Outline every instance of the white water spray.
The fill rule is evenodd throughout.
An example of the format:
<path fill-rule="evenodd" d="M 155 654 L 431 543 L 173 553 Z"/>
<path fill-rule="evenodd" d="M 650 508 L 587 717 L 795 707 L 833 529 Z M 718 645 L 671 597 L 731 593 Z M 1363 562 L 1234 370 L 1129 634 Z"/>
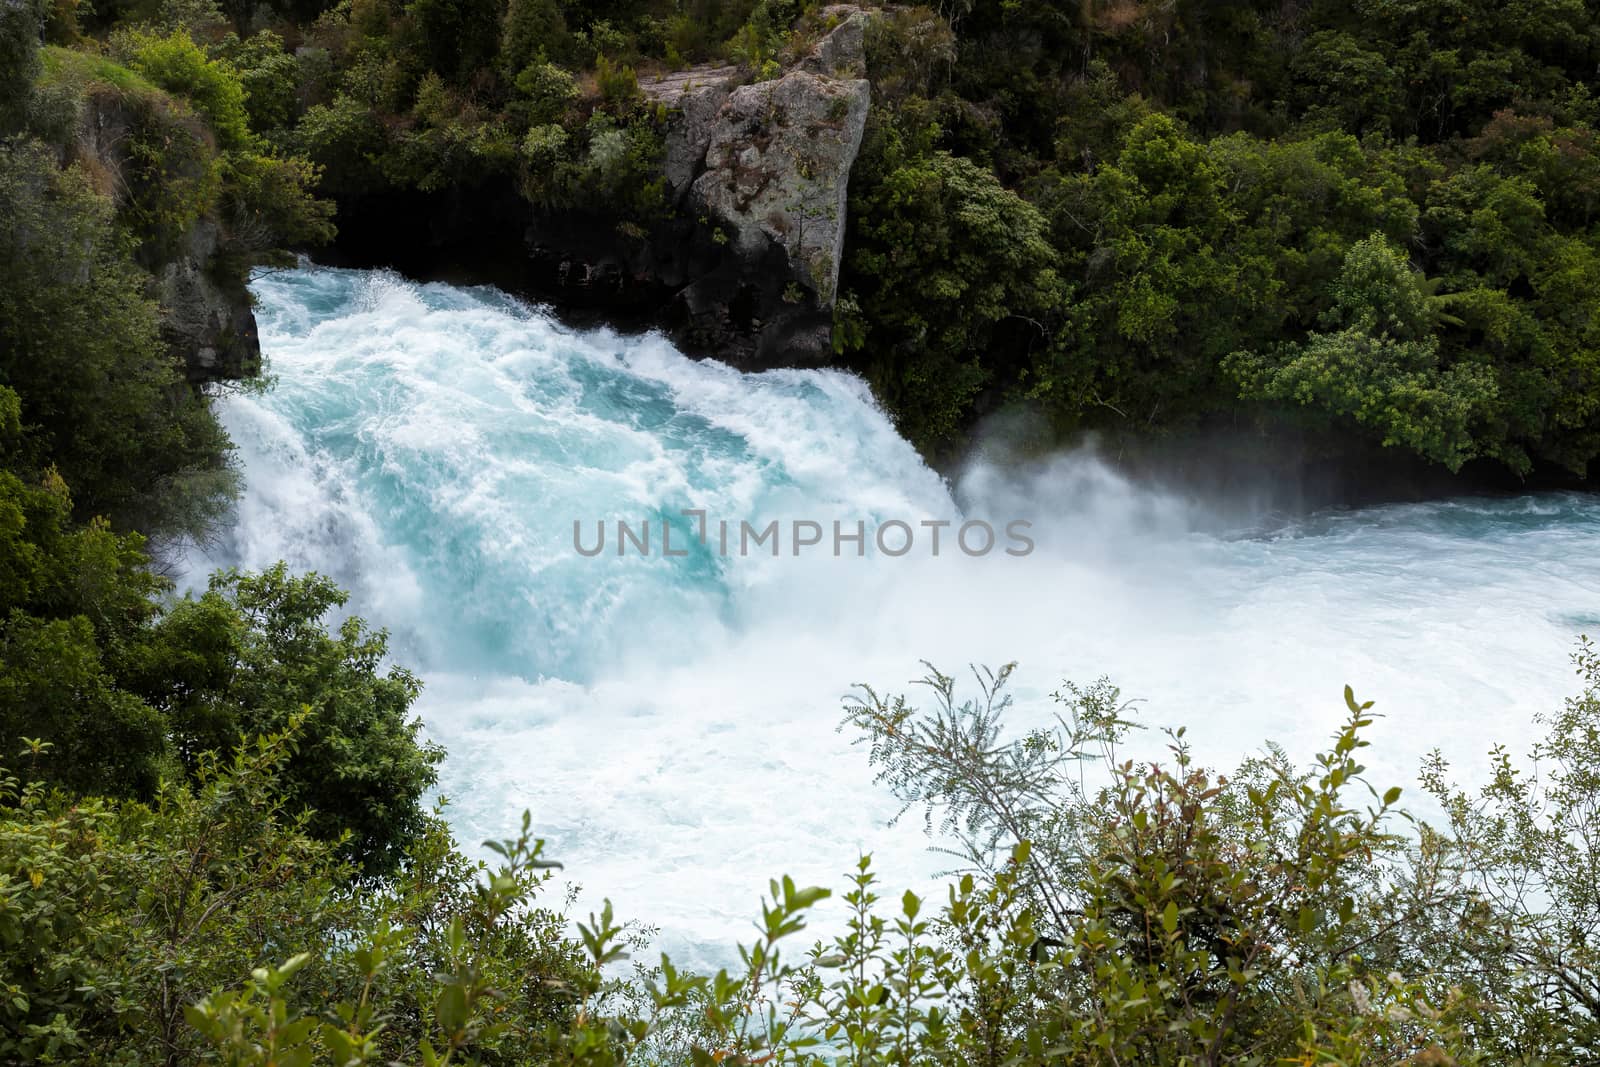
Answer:
<path fill-rule="evenodd" d="M 628 914 L 662 925 L 664 945 L 695 961 L 718 957 L 743 932 L 769 876 L 835 885 L 860 849 L 873 851 L 888 884 L 918 884 L 938 868 L 916 820 L 886 828 L 895 803 L 872 783 L 864 753 L 838 732 L 840 698 L 856 681 L 898 689 L 929 660 L 948 672 L 1018 659 L 1016 725 L 1045 720 L 1058 682 L 1111 676 L 1154 725 L 1186 724 L 1202 758 L 1227 766 L 1271 739 L 1306 757 L 1340 722 L 1346 681 L 1384 715 L 1370 735 L 1374 784 L 1413 787 L 1418 759 L 1437 745 L 1472 775 L 1492 741 L 1520 744 L 1573 687 L 1566 659 L 1575 634 L 1600 619 L 1600 504 L 1579 495 L 1457 501 L 1330 514 L 1254 536 L 1218 535 L 1216 517 L 1191 502 L 1135 488 L 1088 455 L 1063 456 L 1021 474 L 976 467 L 951 491 L 896 434 L 858 379 L 832 371 L 749 374 L 685 358 L 660 339 L 573 332 L 496 291 L 413 284 L 384 273 L 305 269 L 266 277 L 254 286 L 274 388 L 221 401 L 249 484 L 234 529 L 212 551 L 189 561 L 191 583 L 215 565 L 264 566 L 279 559 L 333 576 L 352 591 L 351 609 L 392 631 L 394 653 L 428 683 L 418 709 L 450 754 L 442 775 L 459 837 L 468 846 L 511 829 L 525 806 L 569 872 Z M 572 520 L 663 519 L 689 507 L 732 520 L 1032 520 L 1033 554 L 868 556 L 584 558 L 572 549 Z"/>

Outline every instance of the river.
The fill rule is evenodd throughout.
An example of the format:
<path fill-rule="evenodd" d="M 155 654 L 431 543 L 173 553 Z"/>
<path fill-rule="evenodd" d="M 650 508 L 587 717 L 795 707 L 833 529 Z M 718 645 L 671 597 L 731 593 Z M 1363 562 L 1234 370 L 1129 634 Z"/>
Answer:
<path fill-rule="evenodd" d="M 218 400 L 248 483 L 233 527 L 185 562 L 190 586 L 216 566 L 262 567 L 277 560 L 333 576 L 352 592 L 351 610 L 390 630 L 393 656 L 426 680 L 418 712 L 449 754 L 441 776 L 449 817 L 465 846 L 510 832 L 525 807 L 588 903 L 610 895 L 621 913 L 659 925 L 662 944 L 695 962 L 724 957 L 772 875 L 836 885 L 860 849 L 874 852 L 887 885 L 923 885 L 940 867 L 916 817 L 888 827 L 896 808 L 840 724 L 840 699 L 856 682 L 902 690 L 928 659 L 949 673 L 1016 659 L 1014 726 L 1047 722 L 1060 681 L 1112 678 L 1152 726 L 1185 724 L 1201 758 L 1224 766 L 1274 740 L 1303 759 L 1343 718 L 1342 686 L 1378 703 L 1369 760 L 1375 785 L 1414 788 L 1418 760 L 1436 746 L 1474 780 L 1496 740 L 1522 751 L 1538 732 L 1534 720 L 1576 689 L 1568 661 L 1577 634 L 1600 622 L 1600 500 L 1571 494 L 1462 499 L 1310 514 L 1291 520 L 1133 486 L 1086 451 L 1003 472 L 977 462 L 947 484 L 898 436 L 861 381 L 842 372 L 781 370 L 752 375 L 685 358 L 662 339 L 576 331 L 495 290 L 414 283 L 388 273 L 308 268 L 265 275 L 253 285 L 272 387 Z M 963 523 L 981 520 L 997 532 L 991 551 L 969 555 L 955 539 Z M 651 551 L 617 553 L 616 522 L 653 531 Z M 781 544 L 740 553 L 741 522 L 759 533 L 776 520 Z M 575 549 L 574 521 L 588 543 L 606 522 L 608 547 L 592 558 Z M 822 539 L 795 552 L 796 525 L 815 522 Z M 1005 534 L 1020 519 L 1031 551 Z M 724 552 L 716 531 L 726 521 L 735 533 Z"/>

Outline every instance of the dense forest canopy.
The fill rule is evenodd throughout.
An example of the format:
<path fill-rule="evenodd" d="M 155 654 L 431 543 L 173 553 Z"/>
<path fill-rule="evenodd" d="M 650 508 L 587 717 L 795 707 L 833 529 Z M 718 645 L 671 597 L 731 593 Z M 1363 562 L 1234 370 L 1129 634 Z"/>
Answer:
<path fill-rule="evenodd" d="M 844 362 L 865 370 L 908 436 L 933 454 L 956 445 L 976 414 L 1019 403 L 1041 410 L 1058 429 L 1149 435 L 1211 428 L 1309 435 L 1331 451 L 1353 441 L 1393 447 L 1453 470 L 1477 458 L 1522 476 L 1538 468 L 1584 475 L 1595 450 L 1595 200 L 1600 183 L 1593 84 L 1600 52 L 1591 5 L 1431 3 L 1032 3 L 887 8 L 872 21 L 867 50 L 874 95 L 867 139 L 853 173 L 835 343 Z M 667 211 L 660 184 L 663 112 L 638 92 L 636 73 L 729 59 L 770 78 L 838 15 L 792 2 L 561 3 L 556 0 L 355 0 L 334 6 L 237 2 L 222 9 L 173 4 L 54 10 L 48 34 L 64 44 L 109 31 L 109 50 L 167 90 L 188 94 L 218 128 L 321 168 L 323 194 L 350 201 L 396 189 L 434 191 L 513 182 L 537 210 L 606 210 L 636 224 Z M 191 36 L 236 84 L 221 94 L 176 69 L 178 36 Z"/>
<path fill-rule="evenodd" d="M 150 542 L 204 535 L 236 491 L 228 443 L 207 402 L 221 374 L 174 347 L 172 294 L 238 291 L 248 270 L 333 238 L 336 207 L 393 190 L 439 191 L 510 182 L 536 211 L 602 210 L 635 227 L 662 213 L 663 110 L 639 92 L 638 72 L 731 60 L 751 79 L 770 78 L 839 13 L 786 0 L 345 0 L 102 2 L 0 0 L 0 1058 L 8 1062 L 712 1064 L 1594 1063 L 1600 1056 L 1600 656 L 1579 646 L 1580 694 L 1553 714 L 1530 766 L 1501 751 L 1481 792 L 1461 791 L 1438 761 L 1422 769 L 1437 826 L 1410 820 L 1395 789 L 1367 789 L 1360 760 L 1370 709 L 1347 691 L 1348 721 L 1308 769 L 1272 753 L 1225 777 L 1197 766 L 1179 734 L 1158 765 L 1125 759 L 1129 711 L 1109 684 L 1063 690 L 1058 728 L 1014 739 L 1001 728 L 1008 671 L 982 675 L 973 701 L 936 673 L 925 709 L 866 689 L 845 713 L 896 795 L 934 810 L 973 868 L 940 902 L 884 897 L 865 858 L 846 882 L 844 932 L 809 951 L 792 947 L 824 891 L 777 879 L 738 966 L 709 977 L 621 960 L 649 936 L 605 911 L 577 927 L 537 898 L 551 865 L 526 820 L 492 866 L 466 860 L 427 801 L 442 754 L 419 735 L 416 677 L 389 662 L 386 636 L 339 614 L 345 595 L 319 575 L 225 573 L 185 598 L 150 564 Z M 866 39 L 874 105 L 853 178 L 835 341 L 841 361 L 865 371 L 909 438 L 931 452 L 952 446 L 979 413 L 1027 404 L 1061 429 L 1171 435 L 1222 427 L 1397 449 L 1452 470 L 1474 461 L 1585 474 L 1599 445 L 1598 11 L 1587 2 L 964 3 L 879 9 Z"/>
<path fill-rule="evenodd" d="M 1313 456 L 1370 445 L 1453 470 L 1471 462 L 1519 477 L 1538 471 L 1583 478 L 1596 451 L 1596 339 L 1597 13 L 1588 3 L 1152 3 L 1079 1 L 888 6 L 871 21 L 866 50 L 873 100 L 866 139 L 853 171 L 834 341 L 842 362 L 864 371 L 909 438 L 936 457 L 957 448 L 977 415 L 1015 405 L 1042 413 L 1060 435 L 1091 429 L 1142 438 L 1212 431 L 1309 441 Z M 701 63 L 740 63 L 750 80 L 774 77 L 841 16 L 794 0 L 349 0 L 345 3 L 148 1 L 50 8 L 44 32 L 55 45 L 104 53 L 159 89 L 185 98 L 213 127 L 242 194 L 269 197 L 283 239 L 301 246 L 329 235 L 325 220 L 286 200 L 318 174 L 321 194 L 349 205 L 390 192 L 516 187 L 534 212 L 599 211 L 635 228 L 671 211 L 660 181 L 667 109 L 639 92 L 637 77 Z M 82 66 L 52 48 L 46 67 Z"/>

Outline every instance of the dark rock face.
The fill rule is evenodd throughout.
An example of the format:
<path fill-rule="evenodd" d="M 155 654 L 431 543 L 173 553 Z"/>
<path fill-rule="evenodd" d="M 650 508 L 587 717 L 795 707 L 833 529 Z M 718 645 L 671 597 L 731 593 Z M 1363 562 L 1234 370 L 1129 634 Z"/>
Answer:
<path fill-rule="evenodd" d="M 249 293 L 242 277 L 226 275 L 217 267 L 221 241 L 217 224 L 204 218 L 188 229 L 179 255 L 155 267 L 155 294 L 162 310 L 161 331 L 170 351 L 183 362 L 190 383 L 251 378 L 260 372 L 261 351 Z"/>
<path fill-rule="evenodd" d="M 715 229 L 683 216 L 660 224 L 641 236 L 619 234 L 614 217 L 576 212 L 536 218 L 528 228 L 527 291 L 552 301 L 567 318 L 577 321 L 603 321 L 619 327 L 660 327 L 689 354 L 715 357 L 742 367 L 814 365 L 831 358 L 831 311 L 794 299 L 792 262 L 782 246 L 769 244 L 745 253 L 717 239 Z"/>

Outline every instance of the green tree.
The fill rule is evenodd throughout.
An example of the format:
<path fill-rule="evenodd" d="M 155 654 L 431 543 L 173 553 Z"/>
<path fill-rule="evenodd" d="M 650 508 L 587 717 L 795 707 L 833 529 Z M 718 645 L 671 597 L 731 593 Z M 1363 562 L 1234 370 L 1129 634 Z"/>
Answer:
<path fill-rule="evenodd" d="M 34 82 L 40 70 L 38 44 L 47 9 L 43 0 L 26 0 L 26 2 L 9 3 L 0 9 L 0 136 L 15 132 L 24 125 Z"/>
<path fill-rule="evenodd" d="M 230 498 L 234 480 L 226 464 L 230 446 L 202 396 L 188 387 L 159 336 L 158 308 L 147 295 L 147 277 L 132 261 L 127 240 L 115 225 L 112 203 L 94 191 L 88 174 L 76 165 L 61 171 L 48 148 L 27 140 L 0 145 L 0 210 L 10 222 L 0 239 L 0 380 L 20 395 L 26 461 L 37 469 L 53 463 L 70 488 L 77 518 L 106 516 L 116 527 L 168 532 L 204 530 Z"/>
<path fill-rule="evenodd" d="M 1005 339 L 1039 347 L 1048 343 L 1051 323 L 1060 310 L 1067 290 L 1054 269 L 1056 256 L 1045 236 L 1045 221 L 1032 206 L 1000 185 L 993 175 L 966 159 L 942 152 L 901 160 L 893 142 L 882 149 L 884 157 L 854 196 L 847 249 L 850 287 L 859 316 L 853 335 L 867 354 L 875 383 L 899 418 L 902 432 L 923 448 L 949 444 L 967 417 L 975 398 L 995 373 L 987 363 Z"/>
<path fill-rule="evenodd" d="M 214 54 L 235 69 L 241 86 L 250 129 L 257 134 L 286 131 L 292 126 L 298 113 L 299 66 L 294 56 L 287 51 L 282 37 L 270 30 L 263 30 L 247 37 L 230 34 L 215 48 Z"/>
<path fill-rule="evenodd" d="M 510 106 L 511 111 L 531 128 L 558 123 L 578 100 L 580 95 L 574 79 L 569 73 L 552 63 L 542 61 L 529 63 L 514 77 L 515 96 Z"/>
<path fill-rule="evenodd" d="M 480 71 L 491 71 L 500 48 L 503 20 L 506 14 L 506 0 L 410 0 L 405 10 L 416 26 L 418 47 L 427 67 L 456 85 L 464 85 Z"/>
<path fill-rule="evenodd" d="M 308 831 L 332 841 L 349 832 L 346 853 L 370 873 L 392 869 L 426 820 L 421 797 L 434 783 L 441 750 L 419 739 L 420 722 L 409 711 L 421 687 L 410 671 L 386 666 L 386 634 L 368 630 L 360 618 L 348 617 L 329 633 L 323 621 L 347 602 L 346 593 L 316 574 L 293 578 L 281 564 L 259 574 L 220 573 L 203 596 L 174 603 L 153 626 L 149 639 L 124 668 L 128 685 L 166 715 L 182 760 L 193 769 L 207 752 L 230 751 L 240 738 L 279 732 L 304 712 L 295 757 L 284 766 L 283 797 L 291 810 L 311 809 Z"/>
<path fill-rule="evenodd" d="M 1243 352 L 1228 357 L 1223 366 L 1241 382 L 1241 396 L 1297 404 L 1332 418 L 1351 419 L 1375 433 L 1384 447 L 1403 446 L 1454 471 L 1485 448 L 1474 432 L 1484 421 L 1498 394 L 1492 369 L 1476 361 L 1443 365 L 1438 342 L 1432 331 L 1432 298 L 1422 279 L 1399 250 L 1378 235 L 1352 246 L 1332 293 L 1334 308 L 1323 317 L 1332 332 L 1312 333 L 1304 343 L 1283 346 L 1265 357 Z"/>
<path fill-rule="evenodd" d="M 534 64 L 567 57 L 571 46 L 570 36 L 560 7 L 556 0 L 510 0 L 505 15 L 500 47 L 500 66 L 507 79 L 514 78 Z"/>

